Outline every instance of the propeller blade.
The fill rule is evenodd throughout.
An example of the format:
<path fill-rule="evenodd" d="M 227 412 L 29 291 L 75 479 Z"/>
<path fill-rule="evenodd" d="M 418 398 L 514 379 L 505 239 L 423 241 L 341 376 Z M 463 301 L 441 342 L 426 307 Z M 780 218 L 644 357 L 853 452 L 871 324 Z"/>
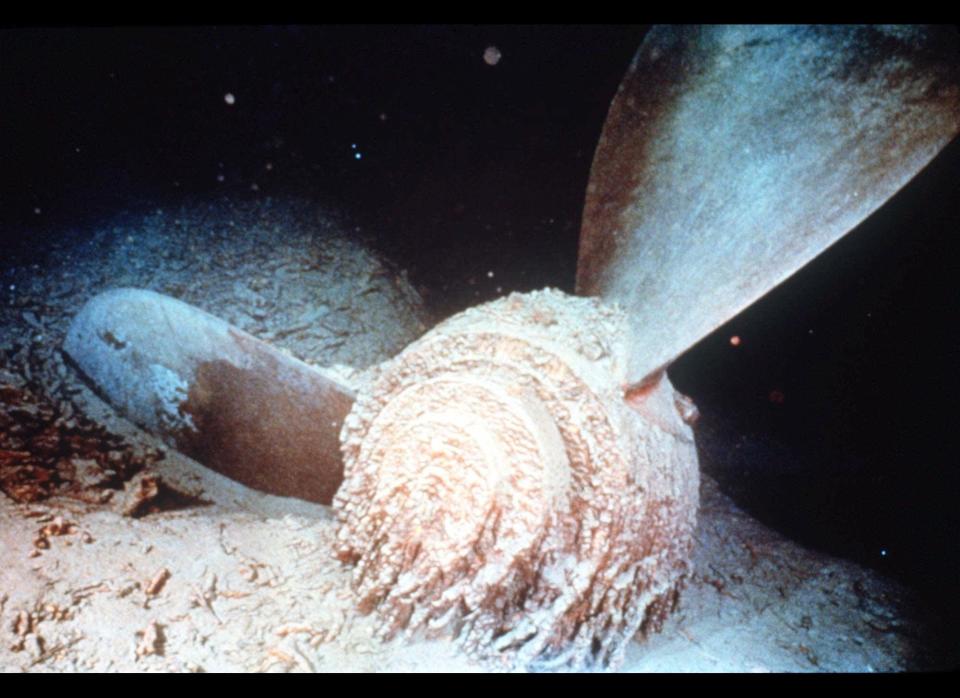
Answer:
<path fill-rule="evenodd" d="M 105 292 L 88 301 L 71 324 L 64 345 L 65 351 L 101 394 L 127 418 L 199 462 L 242 483 L 267 492 L 329 504 L 343 477 L 338 433 L 355 397 L 351 389 L 321 372 L 213 316 L 181 301 L 146 290 L 119 289 Z"/>
<path fill-rule="evenodd" d="M 960 43 L 954 27 L 758 26 L 654 27 L 644 40 L 613 101 L 594 158 L 585 204 L 578 263 L 577 292 L 621 304 L 631 321 L 631 385 L 637 385 L 792 274 L 867 217 L 920 171 L 960 131 Z"/>

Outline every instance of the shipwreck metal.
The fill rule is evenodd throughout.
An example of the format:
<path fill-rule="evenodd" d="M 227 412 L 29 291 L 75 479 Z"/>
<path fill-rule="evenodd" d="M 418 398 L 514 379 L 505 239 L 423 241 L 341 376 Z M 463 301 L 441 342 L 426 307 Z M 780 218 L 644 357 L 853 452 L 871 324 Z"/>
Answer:
<path fill-rule="evenodd" d="M 383 366 L 355 399 L 351 388 L 190 306 L 149 292 L 120 290 L 93 298 L 72 325 L 65 348 L 102 393 L 130 418 L 217 470 L 268 492 L 333 503 L 340 523 L 336 554 L 354 567 L 353 584 L 362 610 L 378 613 L 383 636 L 449 631 L 469 650 L 523 666 L 587 666 L 615 663 L 637 628 L 657 627 L 686 575 L 697 508 L 697 462 L 690 427 L 697 410 L 669 384 L 665 369 L 679 354 L 793 273 L 871 213 L 920 170 L 960 129 L 960 67 L 956 35 L 950 28 L 796 27 L 654 28 L 645 39 L 611 107 L 593 163 L 583 222 L 577 283 L 579 298 L 551 291 L 511 296 L 452 317 Z"/>
<path fill-rule="evenodd" d="M 74 320 L 65 341 L 65 351 L 108 401 L 133 422 L 163 438 L 169 444 L 211 468 L 245 484 L 270 493 L 329 503 L 343 477 L 337 434 L 355 396 L 350 387 L 213 316 L 183 302 L 146 290 L 118 289 L 91 298 Z"/>
<path fill-rule="evenodd" d="M 621 398 L 627 363 L 626 317 L 601 302 L 550 290 L 514 295 L 467 310 L 442 323 L 381 368 L 379 379 L 359 396 L 342 433 L 347 476 L 333 503 L 340 521 L 337 555 L 354 565 L 353 580 L 362 607 L 377 611 L 384 636 L 455 633 L 465 650 L 482 657 L 498 656 L 505 665 L 530 668 L 580 668 L 618 663 L 627 644 L 639 629 L 656 629 L 671 606 L 688 567 L 696 518 L 699 476 L 693 433 L 681 414 L 684 400 L 663 374 L 644 398 L 629 405 Z"/>
<path fill-rule="evenodd" d="M 632 323 L 630 383 L 640 382 L 776 286 L 857 225 L 920 171 L 960 130 L 960 44 L 954 27 L 871 27 L 686 26 L 653 28 L 647 35 L 613 101 L 594 157 L 585 203 L 577 271 L 577 292 L 621 304 Z"/>

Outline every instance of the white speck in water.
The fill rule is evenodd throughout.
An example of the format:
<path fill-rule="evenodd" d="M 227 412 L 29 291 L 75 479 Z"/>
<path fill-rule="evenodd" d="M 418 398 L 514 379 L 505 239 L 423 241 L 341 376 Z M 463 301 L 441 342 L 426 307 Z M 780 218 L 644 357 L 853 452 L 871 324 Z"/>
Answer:
<path fill-rule="evenodd" d="M 43 212 L 42 211 L 41 208 L 37 207 L 36 206 L 33 210 L 34 214 L 39 215 Z"/>
<path fill-rule="evenodd" d="M 259 191 L 259 187 L 257 183 L 253 182 L 250 187 L 251 191 L 255 191 L 253 192 Z"/>
<path fill-rule="evenodd" d="M 355 159 L 358 160 L 362 159 L 362 154 L 358 152 L 354 154 Z"/>
<path fill-rule="evenodd" d="M 227 105 L 231 105 L 231 106 L 235 104 L 236 100 L 235 96 L 231 93 L 227 92 L 224 96 L 224 101 Z"/>
<path fill-rule="evenodd" d="M 351 149 L 352 149 L 356 150 L 357 146 L 356 142 L 351 144 Z"/>
<path fill-rule="evenodd" d="M 9 289 L 10 291 L 14 291 L 16 289 L 16 285 L 14 284 L 10 284 Z"/>
<path fill-rule="evenodd" d="M 881 557 L 886 557 L 888 553 L 889 552 L 885 549 L 881 549 L 880 552 Z"/>
<path fill-rule="evenodd" d="M 217 181 L 222 183 L 223 182 L 225 181 L 225 176 L 221 173 L 222 174 L 217 174 L 216 179 Z"/>
<path fill-rule="evenodd" d="M 494 66 L 502 59 L 502 52 L 495 46 L 491 45 L 486 48 L 483 55 L 483 60 L 487 65 Z"/>
<path fill-rule="evenodd" d="M 494 276 L 494 272 L 491 270 L 490 269 L 487 273 L 487 277 L 489 278 L 493 278 Z"/>
<path fill-rule="evenodd" d="M 273 167 L 273 163 L 271 162 L 267 162 L 265 165 L 265 170 L 270 171 L 272 171 Z"/>
<path fill-rule="evenodd" d="M 387 115 L 385 112 L 381 112 L 379 115 L 379 119 L 383 122 L 387 120 Z"/>

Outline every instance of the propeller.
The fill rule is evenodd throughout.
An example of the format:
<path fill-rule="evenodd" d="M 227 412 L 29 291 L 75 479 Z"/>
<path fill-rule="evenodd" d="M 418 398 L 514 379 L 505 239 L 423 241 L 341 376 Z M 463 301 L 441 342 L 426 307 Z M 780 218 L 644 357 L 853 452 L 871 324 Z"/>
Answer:
<path fill-rule="evenodd" d="M 170 445 L 207 466 L 245 484 L 270 493 L 330 503 L 342 479 L 342 464 L 338 451 L 338 433 L 355 397 L 352 389 L 332 375 L 296 359 L 220 319 L 186 303 L 151 291 L 135 289 L 115 289 L 99 294 L 86 303 L 71 324 L 63 348 L 103 396 L 131 421 L 164 439 Z"/>
<path fill-rule="evenodd" d="M 647 34 L 613 102 L 593 162 L 583 221 L 575 297 L 551 290 L 512 295 L 466 311 L 442 323 L 377 369 L 375 377 L 357 390 L 190 306 L 146 291 L 119 290 L 91 299 L 70 328 L 65 350 L 108 400 L 135 421 L 217 470 L 267 491 L 332 502 L 339 524 L 335 554 L 351 568 L 359 609 L 378 614 L 382 637 L 454 634 L 467 651 L 515 666 L 536 668 L 614 666 L 637 630 L 656 630 L 674 604 L 689 566 L 698 501 L 698 469 L 691 427 L 696 407 L 672 387 L 663 369 L 684 350 L 778 284 L 863 220 L 908 181 L 960 130 L 960 81 L 957 37 L 949 27 L 762 27 L 656 27 Z"/>
<path fill-rule="evenodd" d="M 576 292 L 620 304 L 632 323 L 629 380 L 635 386 L 773 288 L 859 224 L 920 171 L 960 130 L 960 54 L 954 27 L 760 26 L 656 27 L 648 33 L 614 98 L 594 157 L 583 216 L 577 272 Z"/>

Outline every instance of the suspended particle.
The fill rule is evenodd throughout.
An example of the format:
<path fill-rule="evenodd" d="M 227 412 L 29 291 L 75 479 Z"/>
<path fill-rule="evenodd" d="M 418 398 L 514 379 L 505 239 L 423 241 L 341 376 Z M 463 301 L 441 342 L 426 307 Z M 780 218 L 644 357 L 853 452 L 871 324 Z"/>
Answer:
<path fill-rule="evenodd" d="M 224 96 L 224 101 L 226 104 L 231 106 L 235 104 L 236 100 L 235 96 L 231 93 L 227 92 Z"/>
<path fill-rule="evenodd" d="M 741 339 L 738 335 L 734 335 L 730 337 L 729 342 L 732 346 L 736 347 L 740 345 L 741 343 Z"/>
<path fill-rule="evenodd" d="M 491 45 L 486 48 L 483 55 L 483 60 L 487 65 L 494 66 L 500 61 L 502 54 L 500 50 L 495 46 Z"/>

